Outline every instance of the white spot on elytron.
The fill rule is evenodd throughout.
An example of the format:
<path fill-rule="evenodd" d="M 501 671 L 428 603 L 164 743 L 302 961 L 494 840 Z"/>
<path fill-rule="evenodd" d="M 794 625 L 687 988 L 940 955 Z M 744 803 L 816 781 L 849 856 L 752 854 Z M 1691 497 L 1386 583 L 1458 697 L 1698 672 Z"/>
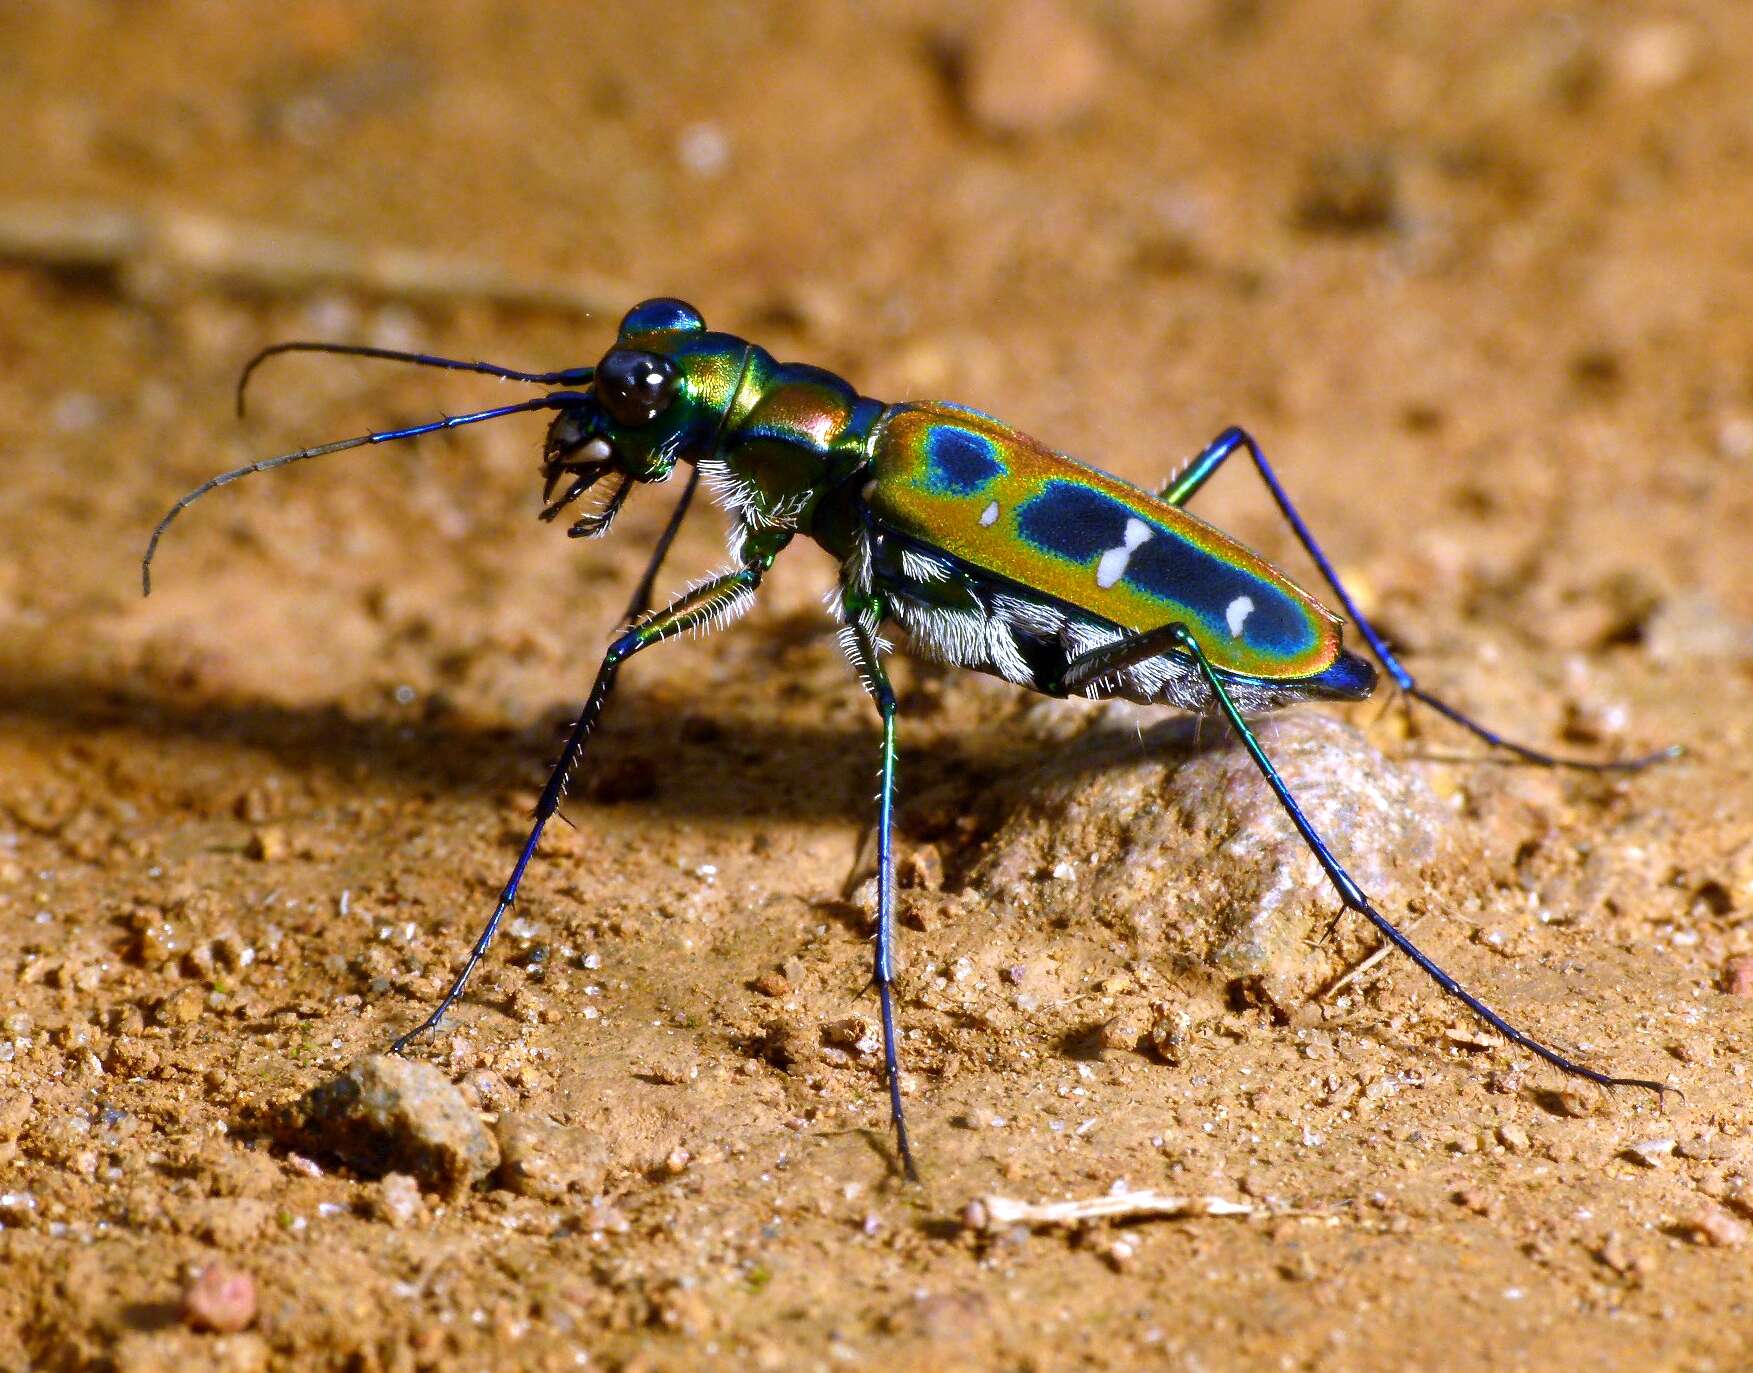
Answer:
<path fill-rule="evenodd" d="M 1254 602 L 1248 595 L 1241 595 L 1232 600 L 1226 610 L 1226 621 L 1231 636 L 1240 639 L 1245 621 L 1255 610 Z"/>
<path fill-rule="evenodd" d="M 984 510 L 979 520 L 981 526 L 988 527 L 995 523 L 999 517 L 1000 509 L 998 501 L 992 501 Z"/>
<path fill-rule="evenodd" d="M 1096 572 L 1096 581 L 1099 588 L 1108 589 L 1118 582 L 1124 573 L 1133 551 L 1153 537 L 1153 531 L 1141 520 L 1129 517 L 1124 532 L 1122 545 L 1104 551 L 1099 559 Z"/>
<path fill-rule="evenodd" d="M 585 461 L 594 462 L 608 461 L 613 455 L 609 445 L 606 440 L 599 436 L 590 440 L 583 448 L 581 456 Z"/>

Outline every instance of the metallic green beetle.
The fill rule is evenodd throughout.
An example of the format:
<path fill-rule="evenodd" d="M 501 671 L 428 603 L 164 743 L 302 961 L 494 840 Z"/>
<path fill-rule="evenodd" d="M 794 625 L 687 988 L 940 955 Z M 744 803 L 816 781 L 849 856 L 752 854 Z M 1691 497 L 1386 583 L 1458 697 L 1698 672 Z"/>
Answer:
<path fill-rule="evenodd" d="M 897 703 L 880 660 L 880 628 L 897 623 L 916 652 L 1054 696 L 1120 697 L 1222 716 L 1230 724 L 1348 908 L 1362 915 L 1460 1002 L 1510 1040 L 1566 1072 L 1602 1084 L 1668 1090 L 1658 1082 L 1613 1076 L 1581 1065 L 1516 1029 L 1447 974 L 1374 908 L 1314 830 L 1264 752 L 1245 718 L 1301 700 L 1366 698 L 1376 671 L 1342 646 L 1340 619 L 1254 552 L 1186 511 L 1187 502 L 1230 455 L 1244 449 L 1371 652 L 1403 690 L 1494 745 L 1542 765 L 1634 769 L 1676 754 L 1675 748 L 1619 763 L 1576 763 L 1513 744 L 1423 691 L 1360 613 L 1249 434 L 1229 428 L 1155 495 L 1055 452 L 983 413 L 947 403 L 886 404 L 858 394 L 843 378 L 813 366 L 783 363 L 739 336 L 708 330 L 699 312 L 677 299 L 654 299 L 633 308 L 598 365 L 541 373 L 371 347 L 291 341 L 263 351 L 244 370 L 238 398 L 257 364 L 282 351 L 318 351 L 383 358 L 561 388 L 523 402 L 297 451 L 220 474 L 177 502 L 152 533 L 142 565 L 144 589 L 159 539 L 176 514 L 211 489 L 252 473 L 329 453 L 533 411 L 554 411 L 542 459 L 546 521 L 607 481 L 607 494 L 568 528 L 574 538 L 604 535 L 635 485 L 666 482 L 685 464 L 687 481 L 537 806 L 532 828 L 490 917 L 449 991 L 421 1025 L 394 1043 L 396 1051 L 441 1022 L 489 948 L 626 658 L 672 637 L 728 624 L 747 611 L 774 558 L 799 534 L 813 539 L 839 561 L 840 644 L 877 707 L 882 724 L 875 965 L 892 1121 L 904 1172 L 916 1176 L 902 1103 L 893 996 L 893 834 Z M 731 519 L 729 568 L 653 613 L 651 587 L 702 477 Z"/>

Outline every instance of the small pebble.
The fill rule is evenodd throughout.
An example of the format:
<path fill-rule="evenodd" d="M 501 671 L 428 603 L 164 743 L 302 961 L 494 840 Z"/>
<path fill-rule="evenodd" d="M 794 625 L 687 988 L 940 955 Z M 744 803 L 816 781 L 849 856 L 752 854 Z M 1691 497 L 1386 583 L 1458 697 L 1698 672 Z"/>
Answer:
<path fill-rule="evenodd" d="M 417 1181 L 410 1174 L 391 1172 L 383 1177 L 371 1202 L 371 1212 L 374 1217 L 394 1227 L 404 1227 L 418 1220 L 425 1209 Z"/>
<path fill-rule="evenodd" d="M 1144 1037 L 1150 1048 L 1164 1064 L 1177 1067 L 1181 1062 L 1186 1047 L 1191 1037 L 1191 1015 L 1167 1003 L 1156 1003 L 1151 1009 L 1152 1019 Z"/>
<path fill-rule="evenodd" d="M 1530 1147 L 1531 1141 L 1527 1130 L 1515 1123 L 1507 1123 L 1498 1127 L 1496 1133 L 1499 1143 L 1511 1153 L 1526 1153 Z"/>
<path fill-rule="evenodd" d="M 874 1055 L 879 1047 L 875 1033 L 862 1017 L 850 1016 L 822 1024 L 821 1032 L 823 1041 L 832 1046 L 845 1049 L 864 1057 Z"/>
<path fill-rule="evenodd" d="M 1603 1109 L 1601 1093 L 1586 1093 L 1566 1088 L 1554 1092 L 1551 1097 L 1554 1106 L 1562 1115 L 1572 1118 L 1587 1118 L 1601 1113 Z"/>
<path fill-rule="evenodd" d="M 1595 1257 L 1606 1266 L 1622 1276 L 1629 1276 L 1643 1268 L 1643 1262 L 1632 1254 L 1619 1231 L 1612 1231 L 1607 1234 L 1599 1248 L 1595 1252 Z"/>
<path fill-rule="evenodd" d="M 786 996 L 791 992 L 791 984 L 780 972 L 770 970 L 761 973 L 754 978 L 751 984 L 754 990 L 762 995 L 775 998 Z"/>
<path fill-rule="evenodd" d="M 1631 91 L 1642 94 L 1653 93 L 1675 86 L 1686 80 L 1695 69 L 1701 48 L 1697 34 L 1689 24 L 1675 20 L 1657 20 L 1640 23 L 1630 28 L 1610 52 L 1614 74 Z"/>
<path fill-rule="evenodd" d="M 157 1024 L 172 1027 L 188 1025 L 197 1020 L 202 1012 L 205 998 L 200 989 L 193 986 L 187 986 L 160 1001 L 155 1011 L 154 1017 Z"/>
<path fill-rule="evenodd" d="M 1662 1161 L 1676 1150 L 1676 1140 L 1672 1138 L 1660 1138 L 1643 1141 L 1629 1146 L 1625 1151 L 1627 1156 L 1652 1169 L 1661 1166 Z"/>
<path fill-rule="evenodd" d="M 305 1147 L 338 1157 L 359 1171 L 373 1176 L 392 1171 L 409 1173 L 425 1187 L 457 1198 L 499 1166 L 501 1149 L 455 1085 L 434 1067 L 391 1055 L 372 1055 L 353 1062 L 341 1075 L 313 1089 L 295 1106 L 289 1126 Z"/>
<path fill-rule="evenodd" d="M 290 847 L 285 831 L 279 827 L 267 826 L 253 830 L 246 849 L 247 856 L 254 860 L 262 862 L 277 862 L 287 857 Z"/>
<path fill-rule="evenodd" d="M 1722 990 L 1730 995 L 1740 997 L 1753 996 L 1753 957 L 1745 956 L 1736 956 L 1725 960 L 1722 971 Z"/>
<path fill-rule="evenodd" d="M 924 844 L 913 850 L 900 865 L 899 876 L 902 885 L 936 891 L 942 888 L 944 880 L 943 858 L 934 844 Z"/>
<path fill-rule="evenodd" d="M 1731 1248 L 1743 1246 L 1749 1238 L 1749 1226 L 1724 1211 L 1713 1207 L 1680 1219 L 1677 1228 L 1696 1243 L 1714 1247 Z"/>
<path fill-rule="evenodd" d="M 1042 134 L 1072 124 L 1090 113 L 1106 82 L 1108 62 L 1098 39 L 1085 23 L 1079 7 L 1062 5 L 1055 0 L 1015 0 L 991 8 L 969 39 L 961 67 L 961 93 L 969 117 L 983 132 L 1002 137 Z"/>
<path fill-rule="evenodd" d="M 248 1328 L 256 1318 L 257 1298 L 254 1280 L 248 1272 L 220 1263 L 212 1263 L 199 1270 L 185 1288 L 180 1299 L 180 1315 L 183 1322 L 194 1330 L 222 1333 L 235 1333 Z"/>
<path fill-rule="evenodd" d="M 573 1190 L 588 1196 L 600 1192 L 606 1174 L 607 1152 L 598 1138 L 585 1130 L 560 1125 L 536 1113 L 503 1111 L 493 1126 L 502 1157 L 498 1173 L 500 1183 L 516 1194 L 544 1201 L 557 1201 Z"/>
<path fill-rule="evenodd" d="M 1455 1191 L 1452 1195 L 1453 1202 L 1476 1215 L 1490 1216 L 1495 1208 L 1494 1198 L 1481 1189 L 1473 1187 L 1463 1187 Z"/>
<path fill-rule="evenodd" d="M 1144 1041 L 1146 1030 L 1142 1018 L 1133 1013 L 1122 1012 L 1100 1025 L 1098 1041 L 1101 1049 L 1116 1052 L 1137 1050 Z"/>
<path fill-rule="evenodd" d="M 698 1079 L 700 1070 L 697 1058 L 692 1051 L 684 1047 L 676 1047 L 665 1050 L 649 1060 L 645 1066 L 646 1073 L 657 1082 L 667 1085 L 685 1085 Z"/>

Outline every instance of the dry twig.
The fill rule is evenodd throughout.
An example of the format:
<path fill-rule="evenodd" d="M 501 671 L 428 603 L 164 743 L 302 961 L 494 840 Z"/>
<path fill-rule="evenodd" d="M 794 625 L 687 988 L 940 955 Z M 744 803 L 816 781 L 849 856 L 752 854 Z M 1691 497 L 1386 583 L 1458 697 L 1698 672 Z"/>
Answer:
<path fill-rule="evenodd" d="M 63 273 L 111 273 L 125 295 L 155 300 L 179 290 L 223 290 L 258 295 L 297 297 L 321 290 L 345 290 L 415 305 L 479 303 L 580 316 L 618 313 L 636 295 L 629 287 L 588 273 L 549 278 L 520 275 L 483 260 L 389 247 L 365 247 L 327 235 L 238 223 L 186 212 L 59 201 L 0 204 L 0 260 Z"/>
<path fill-rule="evenodd" d="M 1033 1203 L 992 1195 L 981 1196 L 970 1202 L 963 1212 L 963 1223 L 969 1230 L 988 1232 L 1020 1224 L 1035 1227 L 1071 1227 L 1102 1219 L 1253 1216 L 1260 1208 L 1214 1196 L 1198 1197 L 1175 1196 L 1146 1190 L 1136 1190 L 1060 1202 Z"/>

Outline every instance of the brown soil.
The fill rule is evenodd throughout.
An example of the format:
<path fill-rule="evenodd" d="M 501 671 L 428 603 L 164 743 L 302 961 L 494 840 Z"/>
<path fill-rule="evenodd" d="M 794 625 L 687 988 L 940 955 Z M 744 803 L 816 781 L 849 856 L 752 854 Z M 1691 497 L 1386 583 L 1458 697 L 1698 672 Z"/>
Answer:
<path fill-rule="evenodd" d="M 114 3 L 74 0 L 0 11 L 0 933 L 0 1368 L 1732 1369 L 1748 1362 L 1753 1137 L 1744 1066 L 1753 983 L 1753 748 L 1753 135 L 1746 104 L 1753 12 L 1737 4 L 1294 5 L 1231 0 L 1049 5 Z M 495 383 L 352 361 L 292 358 L 263 371 L 246 425 L 229 411 L 237 365 L 269 340 L 320 335 L 552 367 L 593 361 L 625 304 L 659 291 L 881 397 L 951 396 L 1143 483 L 1163 476 L 1228 421 L 1253 427 L 1336 560 L 1429 685 L 1535 743 L 1598 755 L 1684 741 L 1689 759 L 1630 780 L 1478 764 L 1474 744 L 1429 717 L 1348 711 L 1361 786 L 1448 814 L 1440 833 L 1376 860 L 1390 912 L 1508 1015 L 1593 1061 L 1683 1087 L 1685 1100 L 1583 1091 L 1492 1039 L 1402 960 L 1317 1003 L 1303 975 L 1234 974 L 1184 941 L 1228 887 L 1212 863 L 1157 864 L 1148 904 L 1117 897 L 1113 868 L 1150 863 L 1133 815 L 1092 812 L 1089 786 L 1170 796 L 1183 734 L 1091 744 L 1017 692 L 903 663 L 904 1025 L 922 1186 L 897 1179 L 870 1030 L 864 845 L 877 733 L 817 603 L 833 569 L 816 551 L 789 553 L 744 625 L 634 664 L 509 934 L 427 1057 L 484 1119 L 515 1111 L 531 1173 L 421 1197 L 275 1131 L 276 1112 L 416 1021 L 474 935 L 667 501 L 636 501 L 608 542 L 578 545 L 533 522 L 538 419 L 332 458 L 218 492 L 176 526 L 144 603 L 135 567 L 150 525 L 180 491 L 249 456 L 509 398 Z M 1097 1197 L 1117 1183 L 1250 1202 L 1257 1215 L 974 1235 L 961 1222 L 971 1199 Z M 1313 581 L 1254 478 L 1238 469 L 1199 495 L 1201 511 Z M 722 557 L 715 518 L 702 513 L 677 550 L 675 585 Z M 1370 947 L 1348 921 L 1320 957 L 1337 970 Z M 1067 779 L 1065 748 L 1101 763 Z M 1100 902 L 1066 895 L 1099 870 Z"/>

